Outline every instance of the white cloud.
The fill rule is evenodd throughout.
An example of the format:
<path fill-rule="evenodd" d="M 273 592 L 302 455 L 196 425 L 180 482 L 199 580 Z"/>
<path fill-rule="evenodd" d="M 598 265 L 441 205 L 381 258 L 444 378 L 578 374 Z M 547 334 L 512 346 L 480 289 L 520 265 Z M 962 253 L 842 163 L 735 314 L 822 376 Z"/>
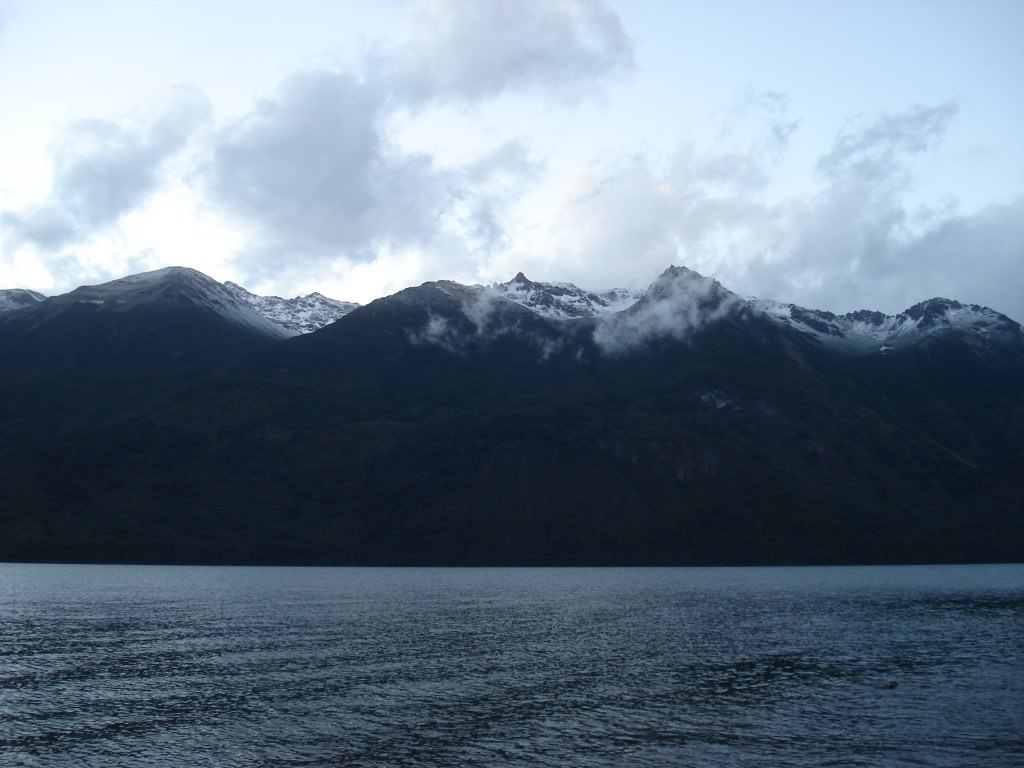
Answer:
<path fill-rule="evenodd" d="M 837 97 L 830 111 L 807 107 L 808 90 L 783 93 L 751 87 L 741 90 L 722 127 L 685 101 L 698 76 L 666 77 L 658 40 L 643 39 L 630 80 L 615 84 L 614 77 L 634 67 L 633 43 L 618 16 L 597 0 L 426 0 L 402 5 L 405 31 L 388 19 L 395 37 L 371 47 L 345 71 L 325 68 L 323 51 L 310 54 L 320 69 L 293 75 L 245 112 L 236 92 L 230 120 L 204 133 L 209 108 L 198 93 L 186 91 L 154 119 L 77 121 L 56 142 L 50 192 L 6 191 L 0 218 L 0 269 L 36 275 L 38 264 L 87 280 L 142 259 L 190 263 L 267 291 L 322 290 L 361 301 L 428 279 L 450 278 L 468 283 L 508 278 L 521 269 L 536 279 L 569 280 L 590 288 L 641 287 L 670 263 L 689 265 L 739 291 L 840 311 L 867 306 L 894 312 L 935 293 L 986 304 L 1024 320 L 1024 251 L 1019 187 L 999 186 L 1002 203 L 982 208 L 987 170 L 975 171 L 974 210 L 959 211 L 956 190 L 918 190 L 919 170 L 943 169 L 944 147 L 963 122 L 980 120 L 970 93 L 954 100 L 830 124 L 850 98 Z M 625 86 L 653 75 L 638 92 L 656 105 L 621 99 Z M 609 105 L 596 98 L 570 113 L 580 100 L 611 82 Z M 985 134 L 996 158 L 1018 158 Z M 670 129 L 681 138 L 677 150 L 666 157 Z M 634 21 L 650 14 L 622 11 Z M 245 94 L 268 85 L 248 83 Z"/>
<path fill-rule="evenodd" d="M 839 134 L 832 149 L 818 160 L 818 169 L 828 177 L 845 179 L 853 177 L 876 182 L 898 178 L 907 157 L 925 152 L 945 133 L 959 109 L 954 101 L 931 107 L 918 106 L 897 115 L 882 115 L 865 125 L 848 127 Z"/>
<path fill-rule="evenodd" d="M 216 139 L 208 175 L 210 196 L 243 221 L 252 222 L 267 258 L 315 259 L 340 255 L 352 261 L 372 260 L 375 244 L 413 244 L 429 236 L 436 225 L 437 180 L 427 156 L 402 156 L 386 146 L 377 129 L 384 96 L 348 75 L 314 71 L 294 76 L 282 83 L 275 98 L 262 100 L 244 119 L 224 129 Z"/>
<path fill-rule="evenodd" d="M 333 71 L 306 72 L 285 79 L 274 96 L 260 101 L 249 114 L 218 132 L 204 176 L 209 198 L 251 232 L 252 245 L 238 256 L 238 269 L 255 281 L 273 273 L 376 261 L 382 250 L 432 249 L 435 268 L 450 268 L 449 276 L 478 271 L 479 262 L 506 245 L 504 219 L 509 203 L 517 197 L 525 181 L 536 178 L 539 166 L 518 142 L 504 142 L 460 167 L 439 167 L 428 153 L 406 153 L 387 138 L 386 119 L 398 111 L 420 109 L 430 102 L 486 100 L 510 89 L 537 89 L 550 93 L 593 86 L 597 79 L 630 63 L 632 50 L 619 21 L 600 2 L 501 2 L 433 2 L 416 6 L 413 40 L 407 51 L 370 60 L 365 79 Z"/>
<path fill-rule="evenodd" d="M 526 181 L 535 177 L 537 165 L 519 143 L 504 141 L 457 167 L 439 167 L 430 154 L 404 151 L 388 139 L 386 120 L 398 113 L 413 114 L 432 105 L 477 103 L 513 91 L 579 97 L 610 73 L 630 66 L 633 52 L 622 25 L 600 0 L 469 2 L 469 0 L 418 3 L 408 8 L 412 26 L 407 44 L 383 56 L 379 47 L 362 61 L 362 76 L 326 69 L 293 74 L 243 116 L 216 129 L 197 169 L 178 169 L 205 193 L 205 201 L 248 235 L 248 244 L 238 252 L 233 266 L 238 278 L 263 283 L 270 275 L 328 273 L 393 259 L 395 254 L 437 249 L 456 275 L 476 271 L 481 257 L 505 246 L 505 211 Z M 27 245 L 65 272 L 88 273 L 82 255 L 90 242 L 148 202 L 158 190 L 177 180 L 164 177 L 169 163 L 208 115 L 209 107 L 198 91 L 182 90 L 165 112 L 151 121 L 81 120 L 68 127 L 57 148 L 50 198 L 35 205 L 2 212 L 0 231 L 7 258 Z"/>
<path fill-rule="evenodd" d="M 777 113 L 763 123 L 766 137 L 740 146 L 723 146 L 711 151 L 685 145 L 660 172 L 642 158 L 598 174 L 584 174 L 550 215 L 542 234 L 528 247 L 518 248 L 517 259 L 533 270 L 553 272 L 588 287 L 640 286 L 669 264 L 683 264 L 717 277 L 733 290 L 841 312 L 867 307 L 894 313 L 935 294 L 988 305 L 1024 320 L 1024 228 L 1019 219 L 1024 198 L 968 214 L 957 214 L 955 203 L 928 207 L 913 203 L 915 161 L 936 149 L 958 109 L 949 103 L 866 120 L 857 127 L 846 126 L 817 163 L 819 186 L 814 194 L 780 199 L 773 195 L 777 171 L 776 141 L 777 125 L 793 123 Z M 547 243 L 549 254 L 538 252 Z"/>
<path fill-rule="evenodd" d="M 181 150 L 194 132 L 208 117 L 209 105 L 204 96 L 193 88 L 180 87 L 170 94 L 163 112 L 151 120 L 129 126 L 106 120 L 81 120 L 68 127 L 57 146 L 50 199 L 26 209 L 0 212 L 0 224 L 8 248 L 16 250 L 25 243 L 49 252 L 74 242 L 86 240 L 118 221 L 122 216 L 146 202 L 162 183 L 161 173 L 167 162 Z"/>
<path fill-rule="evenodd" d="M 594 341 L 603 352 L 612 355 L 623 354 L 662 338 L 684 340 L 704 326 L 725 316 L 739 304 L 736 296 L 723 289 L 714 279 L 700 276 L 685 268 L 669 268 L 651 285 L 643 299 L 625 312 L 601 316 L 594 330 Z"/>
<path fill-rule="evenodd" d="M 427 0 L 410 5 L 413 21 L 411 40 L 401 55 L 377 63 L 392 81 L 392 89 L 404 102 L 457 99 L 472 102 L 496 96 L 507 90 L 532 89 L 564 99 L 587 91 L 604 76 L 633 66 L 632 44 L 619 18 L 598 0 Z"/>
<path fill-rule="evenodd" d="M 868 308 L 894 312 L 933 295 L 939 290 L 959 298 L 955 275 L 963 275 L 972 261 L 987 274 L 993 254 L 984 246 L 985 232 L 996 220 L 986 212 L 964 217 L 955 216 L 955 205 L 948 210 L 926 210 L 912 204 L 915 158 L 931 150 L 941 139 L 958 110 L 953 102 L 933 107 L 916 107 L 900 114 L 880 116 L 855 128 L 847 127 L 837 137 L 833 146 L 816 164 L 825 182 L 816 197 L 790 203 L 774 249 L 750 255 L 744 286 L 766 296 L 783 298 L 836 311 Z M 957 238 L 962 251 L 958 256 L 948 253 L 940 259 L 925 258 L 925 251 L 936 246 L 938 234 L 952 228 L 962 233 L 973 231 L 979 240 L 972 244 L 966 236 Z M 998 295 L 994 292 L 983 300 L 990 302 Z"/>

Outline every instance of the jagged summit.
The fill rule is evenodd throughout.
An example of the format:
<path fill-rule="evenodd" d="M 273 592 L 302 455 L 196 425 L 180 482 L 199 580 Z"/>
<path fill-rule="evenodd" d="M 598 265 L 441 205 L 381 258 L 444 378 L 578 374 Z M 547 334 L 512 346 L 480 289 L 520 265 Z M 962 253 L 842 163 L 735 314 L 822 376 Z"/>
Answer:
<path fill-rule="evenodd" d="M 716 308 L 726 301 L 739 300 L 738 296 L 725 288 L 716 279 L 704 276 L 697 272 L 686 267 L 670 266 L 657 277 L 643 294 L 640 304 L 650 304 L 661 301 L 690 302 L 705 308 Z"/>
<path fill-rule="evenodd" d="M 942 318 L 951 310 L 956 310 L 963 309 L 964 305 L 957 301 L 940 297 L 934 297 L 914 305 L 906 310 L 905 314 L 913 318 L 929 322 L 933 322 Z"/>
<path fill-rule="evenodd" d="M 529 280 L 520 270 L 508 283 L 497 283 L 490 288 L 502 297 L 534 311 L 544 316 L 559 319 L 591 317 L 622 311 L 641 298 L 642 292 L 625 289 L 614 289 L 595 291 L 584 290 L 571 283 L 537 282 Z"/>
<path fill-rule="evenodd" d="M 355 303 L 336 300 L 316 292 L 287 299 L 276 296 L 263 296 L 255 294 L 235 283 L 228 281 L 222 285 L 240 301 L 288 330 L 301 334 L 313 332 L 333 322 L 351 312 L 359 306 Z"/>
<path fill-rule="evenodd" d="M 596 323 L 594 338 L 605 350 L 620 353 L 659 337 L 682 339 L 724 318 L 765 317 L 787 330 L 834 349 L 853 354 L 886 353 L 933 338 L 955 333 L 967 334 L 973 343 L 1011 339 L 1024 340 L 1020 325 L 994 310 L 939 297 L 921 302 L 894 316 L 867 309 L 841 315 L 768 300 L 744 299 L 715 280 L 684 266 L 669 266 L 643 291 L 628 290 L 588 291 L 573 284 L 531 281 L 521 270 L 510 281 L 489 286 L 467 286 L 447 280 L 424 284 L 421 288 L 433 288 L 463 307 L 467 316 L 477 322 L 484 306 L 488 314 L 503 299 L 544 318 L 557 321 L 589 319 Z M 405 301 L 426 301 L 428 297 L 403 293 Z"/>
<path fill-rule="evenodd" d="M 976 327 L 998 332 L 1010 332 L 1019 331 L 1021 326 L 1010 318 L 992 309 L 974 304 L 965 304 L 951 299 L 936 297 L 916 304 L 906 310 L 903 314 L 919 323 L 920 328 L 967 328 Z"/>
<path fill-rule="evenodd" d="M 494 326 L 494 311 L 514 324 L 517 312 L 528 311 L 539 318 L 556 321 L 589 320 L 597 323 L 599 338 L 629 339 L 665 335 L 680 338 L 730 314 L 754 313 L 806 338 L 835 349 L 859 354 L 885 353 L 932 338 L 954 333 L 967 334 L 974 342 L 1024 338 L 1020 325 L 992 309 L 941 297 L 924 300 L 893 316 L 868 308 L 841 315 L 765 299 L 743 299 L 716 280 L 684 266 L 668 266 L 645 290 L 615 289 L 594 291 L 583 289 L 573 283 L 533 281 L 521 270 L 507 282 L 488 285 L 465 285 L 449 280 L 432 281 L 397 293 L 385 300 L 430 306 L 447 301 L 478 325 L 483 317 Z M 92 305 L 105 311 L 122 311 L 144 303 L 190 304 L 204 307 L 232 321 L 277 337 L 310 333 L 351 313 L 358 305 L 313 293 L 288 299 L 255 294 L 233 282 L 221 283 L 192 268 L 172 266 L 80 288 L 49 299 L 33 291 L 14 289 L 0 291 L 0 315 L 28 311 L 38 307 L 83 304 Z"/>
<path fill-rule="evenodd" d="M 859 353 L 886 353 L 930 339 L 958 333 L 973 341 L 1024 338 L 1021 326 L 1006 316 L 987 307 L 963 304 L 957 301 L 943 298 L 931 298 L 893 316 L 872 310 L 859 310 L 841 315 L 768 300 L 753 299 L 748 302 L 755 309 L 783 325 L 832 348 Z"/>
<path fill-rule="evenodd" d="M 642 296 L 642 292 L 626 289 L 587 291 L 571 283 L 538 282 L 530 280 L 521 270 L 508 282 L 489 285 L 466 285 L 448 280 L 429 281 L 417 287 L 406 289 L 386 298 L 409 304 L 431 303 L 431 296 L 438 292 L 469 308 L 483 305 L 494 307 L 506 302 L 545 318 L 555 320 L 568 320 L 597 317 L 621 311 L 634 303 Z"/>

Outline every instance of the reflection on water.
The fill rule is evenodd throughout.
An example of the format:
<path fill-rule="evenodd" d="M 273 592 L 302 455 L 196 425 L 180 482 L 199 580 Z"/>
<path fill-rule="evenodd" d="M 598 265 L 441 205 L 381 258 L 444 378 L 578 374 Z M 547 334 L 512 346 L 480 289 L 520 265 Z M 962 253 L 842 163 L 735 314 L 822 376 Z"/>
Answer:
<path fill-rule="evenodd" d="M 1024 566 L 743 569 L 306 569 L 0 565 L 0 763 L 7 765 L 184 765 L 265 766 L 404 765 L 717 765 L 1024 765 Z"/>

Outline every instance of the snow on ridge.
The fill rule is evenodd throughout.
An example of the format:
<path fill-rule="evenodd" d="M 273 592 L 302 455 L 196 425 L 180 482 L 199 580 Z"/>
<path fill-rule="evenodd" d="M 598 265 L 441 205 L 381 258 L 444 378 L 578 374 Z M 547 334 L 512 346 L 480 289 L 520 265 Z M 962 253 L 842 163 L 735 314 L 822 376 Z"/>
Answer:
<path fill-rule="evenodd" d="M 113 311 L 124 310 L 141 303 L 153 301 L 184 301 L 203 306 L 233 322 L 253 328 L 269 335 L 283 337 L 307 333 L 317 330 L 354 310 L 358 304 L 336 300 L 317 293 L 285 299 L 275 296 L 259 296 L 234 283 L 221 283 L 199 271 L 186 267 L 172 266 L 146 272 L 129 275 L 99 284 L 81 286 L 68 293 L 53 297 L 53 301 L 63 304 L 71 303 L 104 306 Z M 13 303 L 11 298 L 22 288 L 9 291 L 0 291 L 0 312 L 16 309 L 25 304 Z M 47 298 L 33 292 L 24 292 L 34 295 L 39 302 Z"/>
<path fill-rule="evenodd" d="M 12 311 L 26 307 L 32 306 L 42 301 L 46 298 L 43 294 L 27 289 L 0 289 L 0 313 Z"/>
<path fill-rule="evenodd" d="M 475 316 L 481 308 L 489 308 L 497 302 L 506 301 L 519 306 L 547 319 L 562 320 L 597 317 L 626 309 L 642 297 L 643 292 L 624 289 L 614 289 L 599 291 L 586 291 L 571 283 L 532 282 L 519 273 L 514 279 L 506 283 L 495 283 L 488 285 L 473 284 L 468 285 L 449 280 L 428 281 L 419 287 L 437 289 L 459 302 Z"/>
<path fill-rule="evenodd" d="M 311 333 L 327 325 L 348 314 L 359 306 L 355 303 L 336 300 L 316 292 L 287 299 L 276 296 L 262 296 L 252 293 L 240 285 L 229 281 L 223 284 L 224 288 L 240 301 L 282 327 L 294 333 L 301 334 Z"/>
<path fill-rule="evenodd" d="M 122 312 L 137 306 L 151 304 L 187 304 L 205 308 L 233 323 L 247 327 L 269 336 L 284 337 L 297 334 L 275 322 L 240 300 L 224 285 L 197 270 L 181 267 L 169 267 L 127 276 L 96 285 L 86 285 L 48 300 L 60 304 L 89 304 L 99 306 L 103 311 Z"/>
<path fill-rule="evenodd" d="M 207 277 L 201 273 L 188 267 L 173 266 L 163 268 L 146 272 L 129 275 L 122 277 L 104 284 L 124 284 L 157 282 L 172 276 L 195 277 Z"/>
<path fill-rule="evenodd" d="M 929 299 L 895 315 L 886 315 L 879 312 L 864 310 L 838 315 L 822 310 L 814 310 L 776 301 L 752 298 L 747 301 L 755 310 L 781 324 L 806 335 L 827 346 L 848 351 L 862 353 L 880 352 L 884 354 L 900 348 L 917 343 L 924 339 L 956 332 L 965 332 L 977 337 L 987 337 L 993 334 L 1020 333 L 1020 327 L 1007 317 L 986 307 L 967 305 L 948 299 Z"/>
<path fill-rule="evenodd" d="M 1020 325 L 990 308 L 939 298 L 929 299 L 893 316 L 865 309 L 840 315 L 767 299 L 741 299 L 715 280 L 683 267 L 669 267 L 644 291 L 625 289 L 587 291 L 570 282 L 533 282 L 521 272 L 508 282 L 484 285 L 463 285 L 446 279 L 423 284 L 444 292 L 463 305 L 468 317 L 482 327 L 489 324 L 490 314 L 506 302 L 557 322 L 590 318 L 598 323 L 601 333 L 617 332 L 616 339 L 630 331 L 645 339 L 649 333 L 671 335 L 698 328 L 736 306 L 745 306 L 781 325 L 831 347 L 858 353 L 887 352 L 932 336 L 955 332 L 966 333 L 971 338 L 1024 337 Z M 207 307 L 225 318 L 279 337 L 313 332 L 352 312 L 358 305 L 314 293 L 287 299 L 276 296 L 259 296 L 232 282 L 221 283 L 189 267 L 167 267 L 90 286 L 84 286 L 48 301 L 96 304 L 114 312 L 147 301 L 187 301 Z M 22 289 L 0 290 L 0 314 L 46 300 L 45 296 Z"/>
<path fill-rule="evenodd" d="M 197 293 L 208 293 L 221 284 L 206 275 L 193 269 L 182 267 L 167 267 L 161 269 L 125 276 L 101 283 L 81 286 L 68 293 L 54 298 L 63 301 L 87 301 L 108 300 L 121 304 L 126 304 L 145 296 L 165 291 L 172 286 L 188 286 Z"/>
<path fill-rule="evenodd" d="M 598 291 L 587 291 L 570 282 L 535 282 L 528 279 L 521 271 L 510 282 L 493 284 L 489 289 L 502 297 L 533 311 L 542 316 L 554 319 L 569 319 L 599 316 L 621 311 L 635 303 L 643 296 L 642 292 L 625 289 L 613 289 Z"/>

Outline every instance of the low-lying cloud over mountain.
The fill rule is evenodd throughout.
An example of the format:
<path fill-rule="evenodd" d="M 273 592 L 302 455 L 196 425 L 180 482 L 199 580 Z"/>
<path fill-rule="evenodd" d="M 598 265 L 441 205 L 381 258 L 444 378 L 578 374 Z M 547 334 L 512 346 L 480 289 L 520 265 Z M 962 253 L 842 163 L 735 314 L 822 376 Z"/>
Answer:
<path fill-rule="evenodd" d="M 685 268 L 673 268 L 665 271 L 648 289 L 642 299 L 625 311 L 600 317 L 594 332 L 594 340 L 603 351 L 610 354 L 618 354 L 635 349 L 653 340 L 665 338 L 684 340 L 709 323 L 713 323 L 739 308 L 742 303 L 736 295 L 725 289 L 715 280 L 697 274 Z"/>

